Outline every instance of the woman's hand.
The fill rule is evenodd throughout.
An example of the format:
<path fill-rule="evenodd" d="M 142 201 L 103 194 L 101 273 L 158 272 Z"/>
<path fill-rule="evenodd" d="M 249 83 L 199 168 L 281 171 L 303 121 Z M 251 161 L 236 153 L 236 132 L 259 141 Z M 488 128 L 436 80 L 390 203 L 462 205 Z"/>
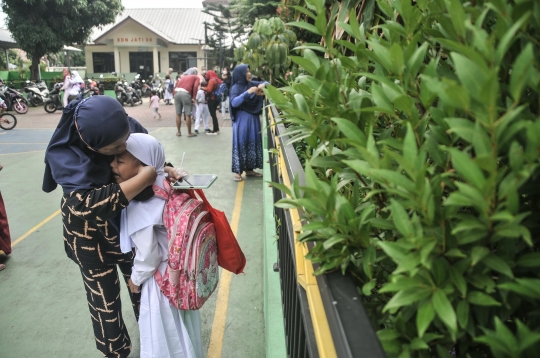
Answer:
<path fill-rule="evenodd" d="M 128 282 L 129 288 L 132 293 L 140 293 L 141 289 L 140 290 L 140 286 L 135 285 L 130 278 Z"/>
<path fill-rule="evenodd" d="M 258 87 L 254 86 L 248 89 L 248 93 L 251 94 L 256 93 L 258 89 Z"/>
<path fill-rule="evenodd" d="M 144 181 L 145 185 L 144 184 L 145 187 L 153 184 L 155 181 L 157 177 L 157 172 L 155 167 L 151 166 L 140 166 L 137 177 L 138 176 L 140 176 L 140 179 Z"/>

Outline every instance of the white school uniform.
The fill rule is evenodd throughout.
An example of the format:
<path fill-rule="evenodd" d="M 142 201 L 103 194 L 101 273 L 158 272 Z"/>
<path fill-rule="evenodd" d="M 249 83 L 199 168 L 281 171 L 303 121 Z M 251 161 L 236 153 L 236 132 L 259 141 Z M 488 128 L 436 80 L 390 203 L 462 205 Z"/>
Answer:
<path fill-rule="evenodd" d="M 198 110 L 196 114 L 194 129 L 198 130 L 202 120 L 205 130 L 209 129 L 209 125 L 210 115 L 208 107 L 206 100 L 205 92 L 201 89 L 199 89 L 196 96 L 196 100 L 199 104 L 198 106 Z"/>

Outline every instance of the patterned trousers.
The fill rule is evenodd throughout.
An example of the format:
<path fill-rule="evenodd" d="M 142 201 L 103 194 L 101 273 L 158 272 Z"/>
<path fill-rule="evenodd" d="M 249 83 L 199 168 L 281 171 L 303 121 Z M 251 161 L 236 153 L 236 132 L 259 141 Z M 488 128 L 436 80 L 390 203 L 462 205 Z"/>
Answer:
<path fill-rule="evenodd" d="M 117 270 L 116 265 L 109 265 L 102 268 L 88 270 L 81 267 L 81 272 L 85 286 L 91 318 L 93 326 L 97 349 L 106 357 L 116 357 L 123 358 L 128 356 L 131 350 L 131 341 L 123 320 L 122 313 L 120 295 L 120 282 Z M 121 271 L 127 284 L 131 274 L 132 262 L 117 264 Z M 128 289 L 136 318 L 138 321 L 140 302 L 140 294 L 132 294 Z"/>

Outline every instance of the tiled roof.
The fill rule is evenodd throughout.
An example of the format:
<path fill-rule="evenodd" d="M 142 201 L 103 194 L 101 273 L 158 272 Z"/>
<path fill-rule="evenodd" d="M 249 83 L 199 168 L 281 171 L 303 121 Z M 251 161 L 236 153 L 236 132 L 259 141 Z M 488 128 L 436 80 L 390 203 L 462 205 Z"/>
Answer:
<path fill-rule="evenodd" d="M 17 43 L 16 42 L 13 38 L 9 30 L 4 29 L 0 29 L 0 48 L 13 48 L 18 47 Z"/>
<path fill-rule="evenodd" d="M 172 9 L 125 9 L 122 14 L 118 16 L 115 23 L 106 26 L 101 29 L 94 29 L 94 33 L 91 37 L 94 42 L 117 25 L 129 17 L 135 21 L 146 27 L 151 31 L 164 38 L 166 41 L 177 44 L 200 44 L 200 39 L 203 44 L 205 37 L 204 22 L 213 23 L 213 17 L 202 12 L 202 8 Z"/>

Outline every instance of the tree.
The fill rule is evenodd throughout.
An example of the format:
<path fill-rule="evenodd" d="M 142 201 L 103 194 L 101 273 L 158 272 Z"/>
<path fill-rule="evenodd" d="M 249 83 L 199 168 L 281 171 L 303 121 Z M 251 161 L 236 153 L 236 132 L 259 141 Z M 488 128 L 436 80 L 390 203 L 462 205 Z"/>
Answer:
<path fill-rule="evenodd" d="M 2 0 L 2 9 L 7 16 L 6 21 L 7 26 L 22 50 L 26 51 L 28 56 L 32 60 L 31 71 L 31 78 L 38 78 L 39 59 L 46 54 L 59 52 L 63 46 L 75 43 L 85 43 L 91 34 L 92 28 L 102 26 L 114 21 L 116 17 L 123 9 L 121 0 Z"/>
<path fill-rule="evenodd" d="M 244 0 L 232 0 L 230 6 L 237 19 L 239 25 L 245 28 L 251 28 L 258 19 L 268 19 L 277 15 L 277 10 L 281 3 L 280 1 Z"/>
<path fill-rule="evenodd" d="M 283 74 L 290 67 L 290 61 L 288 57 L 291 46 L 295 44 L 296 40 L 296 36 L 293 31 L 287 29 L 282 20 L 278 17 L 273 17 L 269 19 L 260 19 L 255 22 L 252 33 L 249 38 L 246 44 L 235 50 L 235 58 L 240 61 L 249 65 L 252 73 L 257 76 L 261 76 L 272 83 L 275 78 Z"/>
<path fill-rule="evenodd" d="M 8 55 L 9 59 L 9 63 L 14 64 L 16 64 L 18 60 L 19 56 L 18 55 L 14 50 L 10 49 L 8 50 L 9 54 Z M 5 51 L 0 51 L 0 68 L 8 68 L 6 63 L 5 56 Z"/>
<path fill-rule="evenodd" d="M 218 57 L 218 62 L 220 69 L 233 63 L 234 57 L 235 41 L 238 41 L 245 33 L 244 27 L 240 24 L 239 24 L 230 7 L 219 4 L 209 4 L 209 6 L 202 11 L 214 17 L 214 21 L 211 23 L 205 23 L 210 33 L 207 37 L 206 41 L 208 45 L 214 49 L 214 57 Z"/>

